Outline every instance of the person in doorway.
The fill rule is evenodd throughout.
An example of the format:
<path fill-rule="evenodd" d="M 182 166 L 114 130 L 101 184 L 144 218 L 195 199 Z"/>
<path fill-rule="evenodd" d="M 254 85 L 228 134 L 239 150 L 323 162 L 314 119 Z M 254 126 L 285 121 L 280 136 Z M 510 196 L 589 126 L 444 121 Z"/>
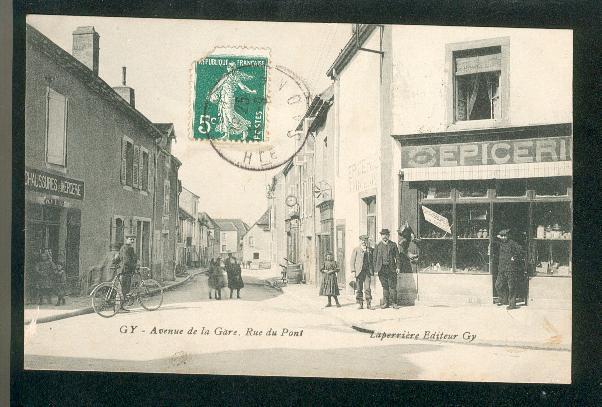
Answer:
<path fill-rule="evenodd" d="M 356 292 L 356 300 L 359 305 L 359 309 L 363 309 L 364 298 L 366 301 L 366 308 L 371 310 L 371 302 L 372 298 L 371 293 L 371 280 L 373 273 L 373 269 L 374 265 L 373 260 L 373 251 L 368 242 L 369 238 L 365 235 L 359 236 L 360 242 L 360 246 L 353 249 L 351 257 L 351 270 L 355 278 L 356 284 L 355 288 Z"/>
<path fill-rule="evenodd" d="M 115 257 L 113 263 L 118 265 L 118 271 L 121 275 L 121 281 L 122 299 L 120 309 L 121 312 L 130 312 L 124 306 L 126 298 L 130 291 L 132 275 L 135 271 L 138 264 L 138 257 L 133 246 L 135 242 L 135 234 L 130 234 L 125 236 L 125 241 L 119 252 Z"/>
<path fill-rule="evenodd" d="M 320 296 L 327 296 L 328 300 L 326 307 L 332 307 L 331 300 L 333 296 L 337 307 L 341 307 L 341 306 L 338 300 L 338 295 L 340 295 L 337 278 L 337 273 L 339 270 L 337 263 L 333 259 L 332 253 L 327 253 L 326 258 L 321 271 L 322 275 L 322 281 L 319 293 Z"/>
<path fill-rule="evenodd" d="M 65 305 L 66 303 L 65 299 L 66 291 L 66 274 L 62 263 L 58 263 L 54 275 L 54 290 L 57 296 L 57 301 L 56 306 Z"/>
<path fill-rule="evenodd" d="M 56 267 L 50 255 L 46 250 L 40 256 L 40 261 L 35 268 L 35 272 L 37 283 L 38 304 L 42 305 L 44 302 L 45 297 L 50 305 L 51 304 L 52 282 Z"/>
<path fill-rule="evenodd" d="M 400 254 L 399 261 L 399 269 L 401 273 L 413 273 L 413 265 L 417 263 L 420 253 L 419 247 L 416 243 L 415 236 L 411 228 L 407 224 L 399 230 L 399 250 Z"/>
<path fill-rule="evenodd" d="M 228 279 L 228 287 L 230 291 L 230 300 L 232 297 L 235 289 L 237 294 L 236 299 L 240 299 L 240 291 L 244 286 L 244 284 L 241 273 L 241 267 L 236 258 L 231 256 L 227 259 L 226 267 L 226 271 Z"/>
<path fill-rule="evenodd" d="M 397 274 L 399 271 L 398 259 L 399 255 L 397 244 L 389 240 L 390 232 L 388 229 L 382 229 L 380 233 L 382 241 L 378 243 L 374 251 L 374 273 L 378 274 L 379 279 L 383 288 L 384 305 L 383 308 L 390 308 L 388 307 L 398 308 L 397 303 Z"/>
<path fill-rule="evenodd" d="M 518 277 L 524 261 L 524 252 L 522 247 L 515 241 L 509 238 L 509 229 L 504 229 L 499 232 L 497 236 L 498 240 L 498 274 L 496 279 L 495 286 L 499 298 L 497 306 L 507 305 L 508 310 L 519 308 L 516 305 L 516 294 L 518 283 Z"/>

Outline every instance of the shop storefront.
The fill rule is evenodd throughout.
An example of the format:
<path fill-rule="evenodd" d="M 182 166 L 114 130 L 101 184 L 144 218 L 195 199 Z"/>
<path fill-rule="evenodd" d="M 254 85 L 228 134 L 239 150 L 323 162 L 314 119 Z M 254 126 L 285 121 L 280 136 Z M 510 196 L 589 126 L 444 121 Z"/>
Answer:
<path fill-rule="evenodd" d="M 420 242 L 421 257 L 417 267 L 419 288 L 417 293 L 434 301 L 458 300 L 462 302 L 491 303 L 497 299 L 494 283 L 497 276 L 496 234 L 501 230 L 510 228 L 510 237 L 524 247 L 525 255 L 518 296 L 523 303 L 566 305 L 570 302 L 572 229 L 571 136 L 558 137 L 524 138 L 444 144 L 402 145 L 402 169 L 400 219 L 407 220 L 414 229 Z"/>
<path fill-rule="evenodd" d="M 51 255 L 53 261 L 64 265 L 68 285 L 73 288 L 79 286 L 79 266 L 81 211 L 81 204 L 84 198 L 84 182 L 35 169 L 27 168 L 25 174 L 26 203 L 25 212 L 26 221 L 25 240 L 25 280 L 26 296 L 29 301 L 32 294 L 31 279 L 36 264 L 40 259 L 41 253 L 45 252 Z"/>

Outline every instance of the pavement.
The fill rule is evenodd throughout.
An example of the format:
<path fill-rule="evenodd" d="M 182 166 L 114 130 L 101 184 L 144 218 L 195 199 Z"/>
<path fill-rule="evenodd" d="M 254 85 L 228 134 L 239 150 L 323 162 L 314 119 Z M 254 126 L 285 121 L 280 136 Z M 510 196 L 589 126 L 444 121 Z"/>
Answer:
<path fill-rule="evenodd" d="M 518 347 L 528 349 L 570 351 L 572 342 L 572 318 L 571 309 L 544 309 L 526 306 L 513 310 L 507 310 L 505 306 L 489 305 L 454 305 L 446 306 L 422 304 L 384 309 L 375 300 L 371 310 L 359 310 L 354 295 L 342 294 L 338 297 L 342 308 L 333 307 L 332 314 L 357 331 L 369 334 L 373 337 L 383 334 L 393 334 L 381 340 L 412 336 L 410 341 L 448 342 L 472 345 Z M 325 308 L 326 298 L 318 295 L 319 288 L 312 285 L 300 284 L 281 284 L 279 268 L 268 270 L 251 270 L 246 273 L 263 279 L 273 287 L 314 309 Z"/>
<path fill-rule="evenodd" d="M 342 308 L 333 307 L 328 310 L 331 317 L 339 320 L 342 324 L 381 340 L 399 339 L 422 342 L 446 342 L 469 345 L 519 347 L 527 349 L 571 351 L 571 310 L 524 308 L 511 310 L 493 305 L 441 306 L 418 305 L 395 308 L 383 309 L 377 304 L 370 310 L 359 310 L 353 295 L 343 294 L 339 297 Z M 280 277 L 280 268 L 252 270 L 243 269 L 244 284 L 257 285 L 267 285 L 277 290 L 312 312 L 319 312 L 325 310 L 326 298 L 318 296 L 318 287 L 305 284 L 292 284 L 282 285 Z M 26 305 L 24 316 L 25 324 L 29 324 L 34 317 L 38 324 L 94 312 L 90 304 L 90 297 L 68 297 L 66 306 L 55 307 L 51 305 L 39 306 Z M 197 274 L 204 273 L 206 269 L 188 269 L 188 275 L 166 283 L 165 290 L 174 289 L 183 284 Z"/>
<path fill-rule="evenodd" d="M 41 305 L 33 304 L 26 304 L 24 310 L 24 324 L 29 325 L 33 319 L 39 324 L 91 313 L 94 311 L 91 305 L 91 296 L 66 296 L 66 305 L 57 306 L 53 305 L 56 300 L 54 295 L 53 300 L 51 304 L 45 304 Z M 186 276 L 176 277 L 174 281 L 164 281 L 163 285 L 164 291 L 176 288 L 190 280 L 194 275 L 205 272 L 206 268 L 199 268 L 197 269 L 189 269 Z"/>

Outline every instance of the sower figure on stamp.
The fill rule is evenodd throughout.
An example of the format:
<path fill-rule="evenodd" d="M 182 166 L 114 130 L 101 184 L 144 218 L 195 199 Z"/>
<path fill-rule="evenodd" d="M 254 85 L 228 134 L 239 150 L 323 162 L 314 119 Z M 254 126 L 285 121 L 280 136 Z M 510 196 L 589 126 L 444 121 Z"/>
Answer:
<path fill-rule="evenodd" d="M 368 236 L 362 235 L 360 238 L 360 246 L 353 249 L 351 257 L 351 270 L 356 280 L 356 299 L 359 305 L 359 309 L 363 309 L 364 297 L 366 301 L 366 308 L 371 310 L 371 302 L 372 298 L 371 291 L 371 278 L 373 274 L 374 267 L 373 256 L 373 250 L 368 244 Z"/>
<path fill-rule="evenodd" d="M 247 93 L 256 94 L 256 90 L 248 88 L 242 81 L 252 79 L 252 76 L 236 69 L 236 63 L 230 62 L 227 67 L 227 72 L 224 76 L 215 86 L 212 92 L 209 96 L 211 103 L 218 103 L 218 111 L 219 121 L 217 130 L 224 134 L 224 139 L 229 139 L 231 134 L 240 135 L 242 140 L 247 139 L 249 129 L 252 123 L 239 114 L 235 109 L 235 90 L 238 88 Z"/>
<path fill-rule="evenodd" d="M 138 257 L 133 247 L 136 235 L 132 234 L 128 234 L 125 238 L 125 243 L 120 249 L 119 253 L 114 258 L 113 263 L 118 265 L 117 273 L 121 273 L 121 281 L 122 299 L 120 309 L 121 312 L 130 312 L 124 306 L 125 299 L 130 290 L 132 274 L 134 273 L 138 264 Z"/>
<path fill-rule="evenodd" d="M 518 283 L 518 278 L 524 258 L 524 250 L 518 243 L 508 237 L 509 229 L 504 229 L 499 232 L 497 236 L 499 241 L 497 242 L 498 248 L 498 273 L 495 284 L 499 299 L 497 305 L 508 305 L 506 309 L 516 309 L 516 294 Z"/>
<path fill-rule="evenodd" d="M 397 273 L 399 272 L 398 263 L 399 252 L 396 244 L 389 240 L 390 232 L 388 229 L 382 229 L 380 233 L 382 240 L 377 245 L 374 251 L 374 272 L 378 274 L 379 279 L 383 288 L 383 295 L 385 303 L 383 308 L 390 308 L 388 307 L 398 308 L 397 303 Z"/>

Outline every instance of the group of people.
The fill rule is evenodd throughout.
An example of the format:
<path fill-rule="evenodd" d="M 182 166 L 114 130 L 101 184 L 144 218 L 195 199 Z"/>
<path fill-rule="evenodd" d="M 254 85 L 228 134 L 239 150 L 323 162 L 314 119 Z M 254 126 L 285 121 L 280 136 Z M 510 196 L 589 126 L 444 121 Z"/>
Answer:
<path fill-rule="evenodd" d="M 53 262 L 50 250 L 46 250 L 40 254 L 40 261 L 35 265 L 32 277 L 32 301 L 37 300 L 39 305 L 43 305 L 46 298 L 48 304 L 52 304 L 52 296 L 56 294 L 57 298 L 56 306 L 65 305 L 66 303 L 65 297 L 66 293 L 66 276 L 63 264 Z"/>
<path fill-rule="evenodd" d="M 244 286 L 244 284 L 241 273 L 241 266 L 236 258 L 230 253 L 228 253 L 228 257 L 223 261 L 220 257 L 210 260 L 208 272 L 209 299 L 215 298 L 217 300 L 221 300 L 221 290 L 227 285 L 230 291 L 229 296 L 232 299 L 234 291 L 236 291 L 236 298 L 240 300 L 240 291 Z M 227 284 L 224 274 L 224 269 L 227 276 Z"/>
<path fill-rule="evenodd" d="M 351 271 L 355 279 L 356 300 L 359 305 L 359 309 L 364 309 L 364 299 L 366 302 L 366 309 L 371 309 L 372 296 L 371 291 L 371 281 L 373 276 L 377 274 L 383 288 L 384 308 L 398 308 L 397 285 L 397 274 L 402 273 L 411 273 L 413 264 L 417 262 L 419 255 L 419 249 L 415 242 L 414 235 L 410 227 L 406 225 L 399 230 L 399 246 L 389 239 L 391 233 L 387 228 L 380 231 L 381 240 L 374 249 L 370 247 L 368 236 L 364 235 L 360 236 L 360 245 L 353 250 L 350 261 Z M 327 307 L 332 306 L 330 298 L 334 298 L 336 305 L 341 307 L 337 297 L 340 293 L 336 275 L 339 270 L 337 263 L 332 259 L 332 254 L 328 253 L 321 271 L 323 276 L 319 294 L 328 297 Z"/>
<path fill-rule="evenodd" d="M 355 279 L 354 284 L 356 299 L 360 309 L 364 309 L 364 299 L 366 303 L 366 308 L 371 309 L 372 301 L 371 284 L 373 276 L 378 275 L 383 289 L 384 308 L 398 308 L 400 300 L 397 289 L 398 273 L 411 273 L 420 256 L 420 251 L 412 230 L 407 224 L 398 231 L 399 237 L 399 245 L 390 240 L 390 232 L 387 228 L 380 231 L 381 240 L 374 249 L 370 247 L 368 236 L 364 235 L 360 236 L 360 245 L 353 250 L 350 261 L 351 271 Z M 508 310 L 517 309 L 516 300 L 519 282 L 519 278 L 524 262 L 524 250 L 520 244 L 509 238 L 509 229 L 502 229 L 497 236 L 496 246 L 498 274 L 495 283 L 499 306 L 506 305 Z M 339 268 L 331 253 L 327 253 L 321 272 L 323 276 L 320 291 L 320 295 L 329 297 L 326 307 L 332 307 L 331 298 L 334 298 L 337 307 L 341 307 L 337 297 L 340 293 L 336 276 Z"/>

